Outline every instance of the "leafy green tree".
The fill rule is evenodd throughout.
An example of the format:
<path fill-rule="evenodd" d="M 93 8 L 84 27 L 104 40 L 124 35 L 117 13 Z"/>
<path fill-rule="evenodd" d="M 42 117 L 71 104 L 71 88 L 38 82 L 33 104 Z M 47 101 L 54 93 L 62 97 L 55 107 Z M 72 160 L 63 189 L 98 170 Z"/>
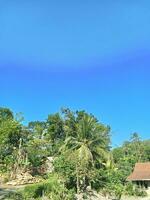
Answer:
<path fill-rule="evenodd" d="M 46 123 L 46 140 L 50 142 L 52 154 L 57 154 L 58 152 L 58 150 L 62 144 L 64 140 L 65 136 L 64 127 L 64 123 L 62 118 L 60 114 L 59 113 L 55 113 L 57 114 L 49 115 L 47 120 Z"/>
<path fill-rule="evenodd" d="M 13 113 L 10 109 L 6 108 L 4 108 L 0 107 L 0 122 L 5 121 L 9 119 L 13 119 L 14 117 Z"/>
<path fill-rule="evenodd" d="M 10 120 L 8 120 L 1 122 L 0 127 L 0 142 L 1 140 L 0 147 L 1 155 L 1 159 L 5 157 L 13 152 L 14 148 L 18 148 L 19 146 L 19 141 L 21 137 L 22 133 L 21 132 L 22 129 L 20 124 L 18 124 L 18 122 L 8 119 Z"/>
<path fill-rule="evenodd" d="M 143 161 L 148 161 L 149 163 L 150 159 L 150 140 L 145 140 L 144 142 L 143 140 L 144 152 Z"/>
<path fill-rule="evenodd" d="M 28 128 L 31 133 L 31 137 L 36 138 L 42 139 L 45 135 L 46 133 L 46 122 L 42 121 L 43 122 L 39 121 L 31 121 L 33 122 L 29 122 L 28 127 Z"/>
<path fill-rule="evenodd" d="M 18 164 L 22 161 L 18 158 L 22 158 L 21 153 L 23 156 L 24 152 L 23 149 L 20 148 L 26 141 L 28 131 L 25 128 L 21 123 L 14 118 L 12 111 L 8 110 L 10 109 L 1 108 L 0 111 L 0 155 L 0 162 L 3 167 L 1 167 L 2 170 L 9 171 L 13 173 L 15 168 L 19 168 L 17 167 L 21 164 Z"/>
<path fill-rule="evenodd" d="M 149 161 L 149 145 L 144 145 L 149 143 L 150 142 L 142 141 L 137 133 L 133 133 L 131 136 L 130 141 L 128 141 L 124 142 L 122 146 L 117 148 L 113 149 L 113 154 L 114 160 L 116 164 L 122 175 L 122 181 L 125 182 L 127 177 L 132 171 L 135 165 L 135 163 Z"/>
<path fill-rule="evenodd" d="M 40 168 L 45 162 L 46 158 L 49 154 L 48 149 L 48 145 L 49 145 L 46 140 L 42 139 L 42 140 L 38 138 L 33 138 L 35 139 L 30 140 L 27 145 L 26 148 L 26 149 L 28 155 L 28 159 L 32 168 L 34 168 L 34 172 L 37 173 L 38 173 L 38 168 Z"/>

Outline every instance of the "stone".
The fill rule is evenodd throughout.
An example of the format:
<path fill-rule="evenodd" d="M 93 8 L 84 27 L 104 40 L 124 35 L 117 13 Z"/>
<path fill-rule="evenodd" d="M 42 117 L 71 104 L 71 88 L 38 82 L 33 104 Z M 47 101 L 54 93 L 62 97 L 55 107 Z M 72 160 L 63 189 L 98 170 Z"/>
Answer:
<path fill-rule="evenodd" d="M 21 173 L 16 175 L 16 178 L 6 183 L 8 185 L 16 186 L 19 185 L 23 185 L 27 184 L 38 183 L 40 180 L 34 177 L 28 172 L 22 173 L 24 172 Z"/>

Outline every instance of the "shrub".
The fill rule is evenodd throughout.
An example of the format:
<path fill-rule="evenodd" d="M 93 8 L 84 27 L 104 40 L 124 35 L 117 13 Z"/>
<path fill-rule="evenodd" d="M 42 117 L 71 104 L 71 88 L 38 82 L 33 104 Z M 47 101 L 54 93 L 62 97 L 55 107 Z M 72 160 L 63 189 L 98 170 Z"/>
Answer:
<path fill-rule="evenodd" d="M 143 197 L 147 196 L 147 195 L 146 191 L 143 190 L 137 187 L 136 187 L 135 191 L 135 195 L 138 196 Z"/>
<path fill-rule="evenodd" d="M 147 196 L 147 195 L 146 191 L 143 190 L 137 186 L 132 184 L 131 182 L 130 182 L 126 184 L 125 189 L 125 195 L 132 196 L 139 196 L 143 197 Z"/>
<path fill-rule="evenodd" d="M 21 192 L 10 192 L 6 195 L 5 196 L 5 197 L 1 199 L 4 200 L 24 200 L 24 198 Z"/>
<path fill-rule="evenodd" d="M 25 187 L 23 194 L 26 200 L 27 199 L 32 198 L 37 199 L 41 197 L 46 196 L 50 199 L 55 200 L 73 200 L 74 198 L 74 191 L 70 190 L 68 190 L 62 182 L 55 176 L 51 176 L 49 179 L 44 181 L 45 182 L 39 183 Z"/>

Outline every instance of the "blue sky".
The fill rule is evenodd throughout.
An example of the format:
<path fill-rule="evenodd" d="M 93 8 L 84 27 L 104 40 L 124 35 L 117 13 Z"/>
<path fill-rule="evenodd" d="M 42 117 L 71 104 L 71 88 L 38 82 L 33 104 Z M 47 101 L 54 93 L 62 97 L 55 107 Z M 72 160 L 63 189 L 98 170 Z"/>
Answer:
<path fill-rule="evenodd" d="M 73 109 L 84 109 L 94 114 L 103 122 L 112 126 L 112 137 L 113 145 L 119 145 L 124 140 L 129 138 L 131 133 L 135 131 L 140 133 L 144 139 L 148 139 L 150 130 L 149 121 L 150 103 L 150 24 L 150 2 L 137 0 L 116 1 L 82 0 L 71 1 L 67 0 L 57 0 L 53 1 L 49 0 L 31 0 L 21 1 L 1 0 L 0 5 L 0 105 L 12 108 L 16 112 L 20 111 L 24 113 L 26 121 L 33 120 L 41 120 L 45 119 L 48 113 L 56 112 L 62 107 L 69 107 Z"/>

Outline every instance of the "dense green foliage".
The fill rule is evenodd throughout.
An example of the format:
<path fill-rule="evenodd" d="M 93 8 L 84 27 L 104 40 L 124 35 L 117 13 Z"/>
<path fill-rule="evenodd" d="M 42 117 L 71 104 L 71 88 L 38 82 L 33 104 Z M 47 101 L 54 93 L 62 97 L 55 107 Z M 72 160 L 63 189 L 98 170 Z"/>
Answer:
<path fill-rule="evenodd" d="M 127 176 L 131 173 L 136 162 L 141 162 L 150 161 L 150 140 L 142 141 L 137 133 L 132 134 L 130 141 L 124 142 L 122 146 L 117 148 L 112 148 L 111 146 L 110 133 L 111 129 L 98 121 L 92 114 L 89 114 L 84 111 L 79 111 L 73 112 L 68 109 L 64 109 L 59 113 L 49 115 L 45 121 L 35 121 L 31 122 L 26 126 L 22 124 L 21 117 L 14 116 L 13 112 L 6 108 L 0 108 L 0 173 L 6 176 L 7 180 L 15 178 L 16 174 L 21 171 L 22 172 L 30 171 L 31 174 L 35 176 L 37 175 L 43 178 L 42 182 L 25 188 L 24 192 L 10 194 L 10 196 L 15 195 L 14 199 L 31 199 L 29 198 L 39 199 L 45 196 L 50 199 L 67 199 L 65 200 L 74 199 L 75 194 L 86 193 L 87 189 L 88 188 L 116 196 L 119 199 L 123 193 L 127 195 L 133 195 L 137 194 L 142 195 L 142 191 L 140 191 L 131 184 L 127 184 L 126 181 Z M 46 163 L 47 157 L 54 157 L 54 162 L 53 163 L 54 169 L 49 176 L 44 170 Z"/>

